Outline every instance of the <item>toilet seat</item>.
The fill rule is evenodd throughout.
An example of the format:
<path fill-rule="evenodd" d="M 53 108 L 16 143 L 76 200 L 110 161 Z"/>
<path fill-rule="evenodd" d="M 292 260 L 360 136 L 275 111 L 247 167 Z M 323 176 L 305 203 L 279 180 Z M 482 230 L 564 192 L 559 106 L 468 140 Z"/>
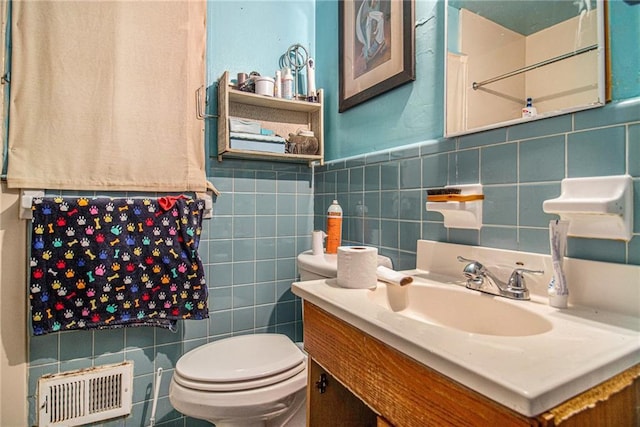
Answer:
<path fill-rule="evenodd" d="M 300 350 L 288 337 L 278 334 L 257 334 L 228 338 L 201 346 L 187 353 L 181 357 L 175 367 L 174 378 L 177 383 L 190 389 L 206 391 L 235 391 L 248 390 L 267 386 L 285 381 L 290 378 L 295 376 L 306 369 L 306 358 Z"/>

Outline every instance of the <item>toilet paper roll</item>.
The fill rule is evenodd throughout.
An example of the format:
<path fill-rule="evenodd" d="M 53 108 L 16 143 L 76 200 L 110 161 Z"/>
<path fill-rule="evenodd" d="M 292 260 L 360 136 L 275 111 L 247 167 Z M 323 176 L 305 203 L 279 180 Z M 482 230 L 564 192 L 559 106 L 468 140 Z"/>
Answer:
<path fill-rule="evenodd" d="M 338 247 L 337 262 L 337 282 L 338 286 L 346 288 L 364 289 L 376 287 L 377 283 L 377 275 L 376 270 L 378 263 L 378 253 L 377 248 L 373 247 L 355 246 L 342 246 Z"/>
<path fill-rule="evenodd" d="M 326 237 L 326 232 L 319 230 L 314 230 L 312 233 L 312 255 L 324 255 L 324 246 L 323 242 Z"/>

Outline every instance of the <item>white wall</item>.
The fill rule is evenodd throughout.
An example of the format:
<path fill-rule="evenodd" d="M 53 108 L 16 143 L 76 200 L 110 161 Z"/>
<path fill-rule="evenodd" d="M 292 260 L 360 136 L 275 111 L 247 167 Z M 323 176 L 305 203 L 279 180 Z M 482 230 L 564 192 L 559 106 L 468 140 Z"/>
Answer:
<path fill-rule="evenodd" d="M 472 83 L 489 79 L 525 66 L 525 37 L 466 10 L 462 8 L 460 16 L 461 36 L 460 34 L 461 52 L 468 55 L 467 120 L 467 128 L 476 128 L 520 117 L 525 95 L 524 74 L 500 81 L 476 90 L 471 87 Z"/>
<path fill-rule="evenodd" d="M 19 219 L 19 199 L 17 190 L 8 190 L 4 181 L 0 186 L 0 426 L 28 426 L 27 385 L 27 350 L 26 315 L 27 311 L 26 290 L 26 221 Z M 7 0 L 0 0 L 0 58 L 5 58 L 5 30 L 7 21 Z M 5 110 L 4 100 L 6 85 L 0 86 L 0 111 Z M 0 128 L 0 135 L 4 135 L 6 122 L 2 120 Z M 3 158 L 4 146 L 0 144 L 0 158 Z"/>
<path fill-rule="evenodd" d="M 447 79 L 446 102 L 446 126 L 447 134 L 452 134 L 466 129 L 467 116 L 466 89 L 467 85 L 468 63 L 467 65 L 468 56 L 454 53 L 448 51 L 447 58 L 446 79 Z"/>
<path fill-rule="evenodd" d="M 526 93 L 535 97 L 534 103 L 539 113 L 563 109 L 578 105 L 586 105 L 595 101 L 598 97 L 597 50 L 569 58 L 531 71 L 526 73 Z M 532 64 L 585 47 L 597 44 L 597 12 L 593 10 L 582 18 L 578 16 L 556 25 L 528 36 L 526 42 L 526 64 Z"/>
<path fill-rule="evenodd" d="M 531 96 L 539 114 L 592 104 L 598 99 L 598 75 L 596 50 L 556 62 L 485 86 L 477 90 L 471 88 L 472 83 L 488 79 L 580 49 L 597 43 L 597 12 L 593 10 L 526 37 L 505 28 L 467 10 L 460 9 L 460 51 L 468 57 L 467 103 L 466 107 L 467 122 L 466 127 L 446 130 L 450 133 L 520 118 L 525 99 Z M 461 111 L 466 108 L 455 104 L 447 107 L 448 113 L 455 108 Z"/>
<path fill-rule="evenodd" d="M 0 187 L 0 426 L 27 426 L 27 347 L 26 316 L 27 310 L 26 293 L 26 221 L 18 219 L 19 211 L 19 199 L 17 190 L 8 190 L 4 182 Z"/>

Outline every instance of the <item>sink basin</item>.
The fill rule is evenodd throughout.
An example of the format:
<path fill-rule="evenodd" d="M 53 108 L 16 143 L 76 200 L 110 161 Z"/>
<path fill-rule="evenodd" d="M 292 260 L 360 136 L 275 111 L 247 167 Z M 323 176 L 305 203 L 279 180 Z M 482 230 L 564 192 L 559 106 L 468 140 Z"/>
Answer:
<path fill-rule="evenodd" d="M 380 306 L 406 317 L 436 325 L 476 334 L 503 336 L 528 336 L 542 334 L 552 329 L 552 323 L 538 314 L 518 306 L 523 301 L 508 301 L 503 298 L 472 291 L 458 286 L 431 284 L 420 282 L 405 287 L 380 285 L 369 291 L 368 298 Z"/>

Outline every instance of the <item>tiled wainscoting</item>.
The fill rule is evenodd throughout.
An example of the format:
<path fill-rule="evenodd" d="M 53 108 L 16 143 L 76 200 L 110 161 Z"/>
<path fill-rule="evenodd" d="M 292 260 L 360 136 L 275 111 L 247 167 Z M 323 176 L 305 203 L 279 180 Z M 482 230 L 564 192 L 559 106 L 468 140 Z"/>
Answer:
<path fill-rule="evenodd" d="M 634 237 L 629 243 L 611 240 L 569 238 L 568 256 L 612 262 L 640 264 L 640 99 L 636 98 L 594 109 L 454 138 L 431 141 L 329 163 L 315 171 L 315 228 L 323 228 L 326 210 L 333 199 L 337 199 L 343 208 L 345 217 L 344 240 L 349 243 L 378 246 L 381 253 L 391 257 L 396 267 L 403 269 L 415 267 L 416 239 L 425 239 L 549 254 L 548 223 L 557 216 L 545 214 L 542 209 L 543 200 L 557 197 L 560 193 L 560 183 L 562 178 L 630 174 L 634 182 Z M 442 214 L 425 210 L 426 190 L 430 188 L 481 182 L 485 194 L 483 226 L 480 230 L 444 228 Z"/>

